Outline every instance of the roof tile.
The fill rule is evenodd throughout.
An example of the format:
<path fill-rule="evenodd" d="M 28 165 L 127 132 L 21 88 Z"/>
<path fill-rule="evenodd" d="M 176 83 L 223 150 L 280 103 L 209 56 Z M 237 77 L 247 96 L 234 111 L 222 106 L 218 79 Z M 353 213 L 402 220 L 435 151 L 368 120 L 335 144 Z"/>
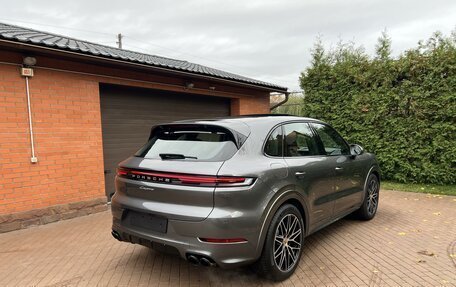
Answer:
<path fill-rule="evenodd" d="M 121 59 L 128 62 L 134 62 L 159 67 L 163 67 L 172 70 L 177 70 L 184 71 L 196 74 L 211 76 L 216 78 L 233 80 L 239 82 L 286 91 L 287 88 L 273 84 L 249 78 L 235 74 L 204 66 L 180 60 L 173 59 L 126 50 L 75 39 L 68 37 L 17 26 L 8 24 L 0 23 L 0 39 L 10 40 L 29 43 L 33 45 L 50 47 L 65 50 L 69 50 L 83 54 L 88 54 L 110 58 Z"/>

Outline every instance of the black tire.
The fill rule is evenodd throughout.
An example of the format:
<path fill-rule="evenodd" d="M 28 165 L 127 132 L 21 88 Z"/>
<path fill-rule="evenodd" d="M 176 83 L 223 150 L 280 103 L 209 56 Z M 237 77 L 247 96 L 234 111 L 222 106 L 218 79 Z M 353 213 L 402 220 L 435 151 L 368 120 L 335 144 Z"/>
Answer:
<path fill-rule="evenodd" d="M 286 204 L 279 208 L 272 220 L 267 233 L 261 256 L 255 266 L 255 268 L 259 275 L 275 281 L 283 281 L 292 275 L 298 265 L 301 256 L 304 239 L 305 229 L 301 213 L 294 205 Z M 287 226 L 283 224 L 288 224 L 289 235 L 286 231 Z M 296 228 L 289 226 L 293 224 Z M 274 254 L 275 252 L 277 257 L 275 259 Z M 285 237 L 280 235 L 285 233 Z M 284 257 L 285 253 L 288 257 Z"/>
<path fill-rule="evenodd" d="M 367 181 L 365 189 L 365 197 L 362 205 L 356 212 L 357 217 L 362 220 L 370 220 L 375 217 L 378 207 L 379 202 L 379 198 L 380 182 L 378 178 L 375 174 L 370 174 Z"/>

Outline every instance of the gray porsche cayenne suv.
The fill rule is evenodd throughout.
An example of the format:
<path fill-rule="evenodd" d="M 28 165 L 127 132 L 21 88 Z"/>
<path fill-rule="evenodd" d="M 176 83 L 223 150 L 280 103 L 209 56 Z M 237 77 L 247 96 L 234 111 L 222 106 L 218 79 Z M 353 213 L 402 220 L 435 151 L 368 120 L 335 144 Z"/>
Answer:
<path fill-rule="evenodd" d="M 366 152 L 358 145 L 350 145 L 328 124 L 315 119 L 290 116 L 255 115 L 232 118 L 180 121 L 156 126 L 152 128 L 149 140 L 137 153 L 119 164 L 116 179 L 116 191 L 112 199 L 113 226 L 112 235 L 118 240 L 140 244 L 162 251 L 176 253 L 193 264 L 226 268 L 252 264 L 260 274 L 274 280 L 284 280 L 293 273 L 299 262 L 305 237 L 352 212 L 365 221 L 374 217 L 378 206 L 380 179 L 380 170 L 374 155 Z"/>

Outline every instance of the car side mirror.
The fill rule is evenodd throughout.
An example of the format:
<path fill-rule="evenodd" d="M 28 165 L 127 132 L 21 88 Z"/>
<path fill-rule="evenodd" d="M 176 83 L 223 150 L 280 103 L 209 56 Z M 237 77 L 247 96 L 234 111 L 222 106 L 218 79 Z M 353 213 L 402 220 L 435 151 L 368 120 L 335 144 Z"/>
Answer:
<path fill-rule="evenodd" d="M 353 158 L 364 153 L 364 150 L 360 145 L 356 144 L 351 144 L 350 147 L 350 153 Z"/>

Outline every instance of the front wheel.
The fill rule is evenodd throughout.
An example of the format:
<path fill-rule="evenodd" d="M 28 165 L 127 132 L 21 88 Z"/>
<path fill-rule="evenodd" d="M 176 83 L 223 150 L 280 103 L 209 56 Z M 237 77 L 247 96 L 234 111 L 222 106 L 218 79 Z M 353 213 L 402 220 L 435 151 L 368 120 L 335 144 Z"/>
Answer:
<path fill-rule="evenodd" d="M 272 220 L 266 236 L 265 242 L 262 254 L 257 264 L 257 270 L 259 274 L 275 281 L 281 281 L 286 279 L 292 275 L 298 264 L 301 256 L 304 237 L 304 226 L 302 217 L 300 212 L 294 205 L 286 204 L 279 208 Z"/>
<path fill-rule="evenodd" d="M 365 192 L 365 197 L 362 205 L 358 211 L 357 210 L 357 215 L 360 219 L 364 220 L 368 220 L 373 219 L 375 215 L 377 210 L 379 201 L 379 197 L 380 183 L 378 177 L 374 174 L 370 174 L 367 181 Z"/>

